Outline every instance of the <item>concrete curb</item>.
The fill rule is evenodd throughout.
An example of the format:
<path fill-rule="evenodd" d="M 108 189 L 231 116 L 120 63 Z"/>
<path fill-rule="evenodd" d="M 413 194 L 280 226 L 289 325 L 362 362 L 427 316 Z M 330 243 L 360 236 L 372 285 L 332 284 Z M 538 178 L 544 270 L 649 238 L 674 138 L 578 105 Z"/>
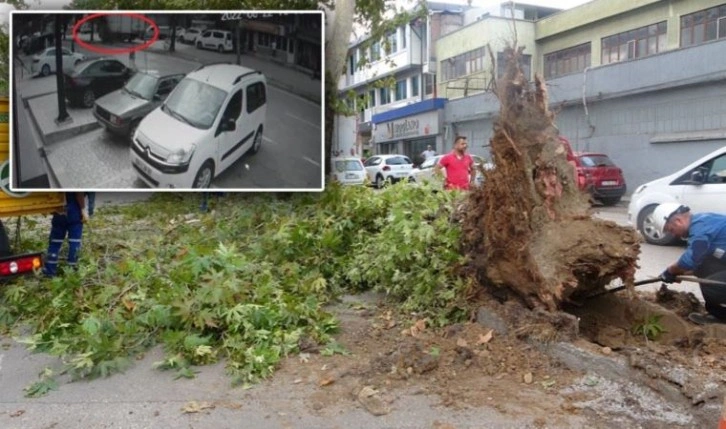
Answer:
<path fill-rule="evenodd" d="M 41 137 L 43 146 L 48 146 L 52 144 L 100 128 L 102 126 L 97 122 L 87 123 L 54 132 L 46 133 L 40 126 L 37 118 L 29 103 L 30 100 L 57 93 L 54 91 L 52 92 L 44 93 L 22 98 L 23 105 L 29 110 L 31 119 L 35 128 Z"/>
<path fill-rule="evenodd" d="M 97 122 L 95 123 L 90 123 L 82 124 L 78 126 L 55 132 L 50 133 L 45 136 L 48 145 L 62 141 L 97 129 L 102 126 Z"/>
<path fill-rule="evenodd" d="M 309 101 L 318 104 L 322 103 L 321 97 L 303 91 L 299 91 L 294 85 L 289 85 L 266 74 L 266 78 L 269 84 L 279 89 L 292 93 Z M 201 62 L 197 58 L 184 54 L 185 53 L 174 52 L 173 55 L 190 61 Z M 150 48 L 149 51 L 159 54 L 172 56 L 172 53 L 167 51 Z"/>

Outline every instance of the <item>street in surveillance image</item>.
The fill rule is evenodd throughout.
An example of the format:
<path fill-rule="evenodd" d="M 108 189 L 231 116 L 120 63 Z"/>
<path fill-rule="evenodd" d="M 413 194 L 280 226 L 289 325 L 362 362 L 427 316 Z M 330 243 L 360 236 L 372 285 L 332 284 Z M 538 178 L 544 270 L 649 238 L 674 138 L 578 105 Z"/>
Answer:
<path fill-rule="evenodd" d="M 13 11 L 10 18 L 11 52 L 11 103 L 10 187 L 16 191 L 57 190 L 189 190 L 211 188 L 234 191 L 322 191 L 324 186 L 323 135 L 323 13 L 319 11 L 269 12 L 227 12 L 191 11 L 164 13 L 137 11 L 92 12 L 88 11 Z"/>

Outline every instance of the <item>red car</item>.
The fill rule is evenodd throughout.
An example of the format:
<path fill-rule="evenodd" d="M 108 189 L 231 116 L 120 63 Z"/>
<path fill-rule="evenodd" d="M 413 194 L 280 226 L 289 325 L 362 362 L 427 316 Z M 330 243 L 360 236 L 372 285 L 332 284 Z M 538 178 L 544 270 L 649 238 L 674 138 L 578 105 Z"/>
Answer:
<path fill-rule="evenodd" d="M 573 152 L 569 143 L 565 138 L 559 137 L 566 150 L 568 162 L 572 163 L 576 170 L 578 186 L 581 190 L 589 192 L 593 198 L 599 200 L 605 205 L 609 206 L 617 204 L 625 193 L 627 189 L 625 180 L 621 169 L 614 164 L 607 155 L 599 153 L 577 153 Z"/>

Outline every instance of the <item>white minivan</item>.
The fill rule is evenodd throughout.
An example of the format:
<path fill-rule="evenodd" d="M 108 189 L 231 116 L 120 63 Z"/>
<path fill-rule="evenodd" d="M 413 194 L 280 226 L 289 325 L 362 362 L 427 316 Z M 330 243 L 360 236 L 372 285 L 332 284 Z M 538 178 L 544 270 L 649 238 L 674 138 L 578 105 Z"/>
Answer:
<path fill-rule="evenodd" d="M 215 64 L 201 67 L 186 76 L 160 106 L 145 117 L 139 125 L 133 137 L 130 152 L 133 167 L 139 177 L 151 187 L 181 189 L 208 188 L 215 177 L 228 168 L 246 152 L 256 153 L 261 146 L 267 106 L 267 86 L 265 77 L 261 72 L 233 64 Z"/>
<path fill-rule="evenodd" d="M 692 212 L 712 212 L 726 214 L 726 145 L 688 165 L 675 173 L 639 186 L 632 195 L 628 209 L 628 222 L 637 228 L 647 242 L 653 244 L 666 245 L 676 241 L 673 236 L 657 228 L 652 215 L 654 210 L 660 203 L 673 202 L 689 206 Z"/>

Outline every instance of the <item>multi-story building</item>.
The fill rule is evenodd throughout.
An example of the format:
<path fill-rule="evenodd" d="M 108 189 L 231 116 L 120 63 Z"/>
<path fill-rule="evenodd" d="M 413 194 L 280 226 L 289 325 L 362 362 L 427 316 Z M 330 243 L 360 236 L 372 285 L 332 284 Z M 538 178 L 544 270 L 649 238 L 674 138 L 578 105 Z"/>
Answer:
<path fill-rule="evenodd" d="M 594 0 L 586 4 L 539 19 L 534 24 L 534 44 L 522 37 L 526 30 L 518 32 L 519 46 L 526 46 L 525 53 L 532 55 L 532 69 L 546 77 L 551 104 L 558 113 L 556 123 L 561 133 L 569 138 L 576 150 L 605 152 L 622 168 L 630 190 L 645 182 L 672 172 L 705 154 L 726 144 L 726 55 L 726 0 Z M 467 95 L 448 90 L 444 126 L 467 136 L 476 143 L 473 151 L 481 150 L 492 134 L 492 126 L 499 109 L 498 102 L 491 92 L 471 90 Z M 437 48 L 462 44 L 455 32 L 438 41 Z M 471 45 L 465 49 L 474 50 L 477 46 Z"/>
<path fill-rule="evenodd" d="M 346 67 L 339 81 L 340 94 L 345 97 L 352 92 L 356 95 L 352 106 L 358 114 L 353 116 L 337 116 L 333 138 L 334 150 L 344 154 L 361 155 L 365 149 L 373 153 L 404 153 L 413 156 L 425 150 L 427 145 L 441 146 L 444 100 L 437 97 L 436 78 L 436 59 L 433 44 L 438 38 L 464 25 L 464 6 L 429 2 L 428 15 L 416 18 L 388 34 L 384 41 L 373 41 L 367 38 L 360 39 L 350 46 Z"/>
<path fill-rule="evenodd" d="M 500 55 L 506 40 L 513 40 L 514 36 L 528 40 L 529 52 L 534 52 L 534 20 L 547 16 L 560 10 L 549 7 L 504 2 L 485 8 L 428 2 L 428 16 L 416 19 L 389 35 L 388 43 L 372 43 L 364 38 L 349 48 L 348 65 L 338 87 L 343 95 L 352 90 L 356 95 L 356 117 L 336 117 L 335 146 L 341 153 L 361 153 L 361 149 L 368 149 L 373 153 L 403 153 L 415 159 L 429 144 L 441 153 L 451 148 L 451 141 L 456 133 L 444 123 L 447 100 L 483 92 L 490 87 L 491 79 L 489 49 Z M 363 67 L 357 67 L 361 58 L 369 59 L 370 63 Z M 475 133 L 478 137 L 478 147 L 483 147 L 483 134 Z M 381 45 L 390 46 L 390 52 L 381 52 Z"/>

